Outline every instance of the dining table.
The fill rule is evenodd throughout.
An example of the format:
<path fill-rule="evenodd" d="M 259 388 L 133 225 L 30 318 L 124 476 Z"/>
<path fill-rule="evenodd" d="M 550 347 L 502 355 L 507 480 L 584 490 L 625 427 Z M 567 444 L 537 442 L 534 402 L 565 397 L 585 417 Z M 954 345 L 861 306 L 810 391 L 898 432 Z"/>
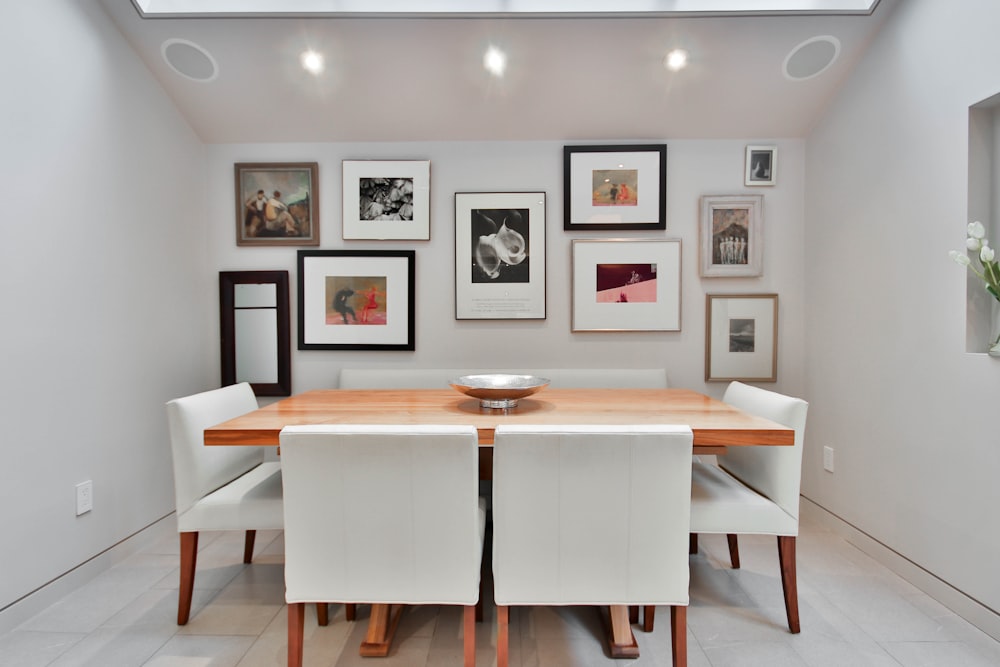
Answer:
<path fill-rule="evenodd" d="M 697 391 L 678 388 L 656 389 L 576 389 L 550 387 L 517 402 L 515 407 L 499 409 L 481 407 L 480 401 L 452 389 L 316 389 L 294 395 L 204 430 L 205 446 L 279 446 L 280 431 L 287 425 L 359 424 L 417 425 L 426 424 L 474 425 L 480 440 L 480 479 L 492 478 L 492 451 L 495 429 L 502 424 L 541 425 L 623 425 L 670 424 L 690 426 L 693 432 L 693 450 L 696 455 L 724 454 L 731 446 L 793 446 L 795 432 L 788 427 L 745 412 Z M 366 637 L 359 650 L 362 656 L 388 656 L 400 612 L 389 605 L 373 605 Z M 609 612 L 609 650 L 612 657 L 631 658 L 639 656 L 627 605 L 611 605 Z"/>

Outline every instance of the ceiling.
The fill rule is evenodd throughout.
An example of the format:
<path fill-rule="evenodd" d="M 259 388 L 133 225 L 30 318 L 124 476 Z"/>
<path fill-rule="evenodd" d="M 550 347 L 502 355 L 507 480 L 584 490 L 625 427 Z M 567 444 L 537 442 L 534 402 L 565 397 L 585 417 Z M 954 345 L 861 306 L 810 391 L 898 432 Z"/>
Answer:
<path fill-rule="evenodd" d="M 405 16 L 189 18 L 143 18 L 130 0 L 100 0 L 110 17 L 205 143 L 490 140 L 618 140 L 696 138 L 770 139 L 806 136 L 898 0 L 881 0 L 870 14 L 674 16 L 660 15 L 635 18 L 618 15 L 529 18 L 507 16 L 427 18 Z M 795 47 L 818 36 L 832 36 L 839 44 L 839 56 L 817 76 L 793 79 L 785 75 L 784 62 Z M 807 74 L 833 54 L 833 46 L 823 41 L 810 43 L 790 65 Z M 483 54 L 492 44 L 507 53 L 506 75 L 494 78 L 483 67 Z M 299 64 L 299 55 L 308 48 L 324 53 L 326 68 L 319 76 L 307 73 Z M 689 52 L 689 66 L 676 73 L 663 67 L 665 54 L 675 47 Z M 163 57 L 166 53 L 176 66 L 201 81 L 179 74 Z"/>

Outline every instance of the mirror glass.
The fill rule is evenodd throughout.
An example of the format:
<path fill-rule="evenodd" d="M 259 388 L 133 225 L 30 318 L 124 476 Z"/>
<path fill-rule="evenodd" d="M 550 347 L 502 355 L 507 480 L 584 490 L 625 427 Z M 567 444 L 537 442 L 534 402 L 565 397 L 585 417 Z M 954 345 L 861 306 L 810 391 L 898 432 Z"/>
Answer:
<path fill-rule="evenodd" d="M 239 271 L 235 272 L 220 272 L 220 293 L 222 386 L 245 381 L 251 383 L 257 396 L 282 396 L 291 394 L 290 367 L 290 343 L 287 271 Z"/>

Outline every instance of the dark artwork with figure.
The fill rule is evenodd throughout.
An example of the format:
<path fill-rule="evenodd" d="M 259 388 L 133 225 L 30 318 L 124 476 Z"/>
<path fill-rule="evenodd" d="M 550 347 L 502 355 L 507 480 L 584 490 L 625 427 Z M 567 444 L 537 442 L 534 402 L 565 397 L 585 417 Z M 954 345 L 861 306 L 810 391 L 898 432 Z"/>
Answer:
<path fill-rule="evenodd" d="M 383 325 L 387 324 L 386 299 L 386 290 L 387 278 L 383 276 L 326 276 L 325 283 L 326 306 L 325 321 L 326 325 Z"/>
<path fill-rule="evenodd" d="M 471 269 L 472 283 L 530 283 L 529 226 L 530 209 L 472 209 L 470 221 L 473 263 Z"/>
<path fill-rule="evenodd" d="M 631 263 L 627 264 L 596 264 L 596 303 L 655 303 L 657 299 L 657 265 L 653 263 Z"/>

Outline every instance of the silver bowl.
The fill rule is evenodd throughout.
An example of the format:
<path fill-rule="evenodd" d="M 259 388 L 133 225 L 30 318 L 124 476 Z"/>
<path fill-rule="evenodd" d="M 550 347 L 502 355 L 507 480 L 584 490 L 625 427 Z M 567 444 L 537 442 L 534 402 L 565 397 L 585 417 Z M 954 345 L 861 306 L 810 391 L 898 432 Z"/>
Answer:
<path fill-rule="evenodd" d="M 507 409 L 516 407 L 519 399 L 533 394 L 543 389 L 550 383 L 550 379 L 527 375 L 505 374 L 481 374 L 460 377 L 449 382 L 452 387 L 466 395 L 479 399 L 480 407 L 494 409 Z"/>

